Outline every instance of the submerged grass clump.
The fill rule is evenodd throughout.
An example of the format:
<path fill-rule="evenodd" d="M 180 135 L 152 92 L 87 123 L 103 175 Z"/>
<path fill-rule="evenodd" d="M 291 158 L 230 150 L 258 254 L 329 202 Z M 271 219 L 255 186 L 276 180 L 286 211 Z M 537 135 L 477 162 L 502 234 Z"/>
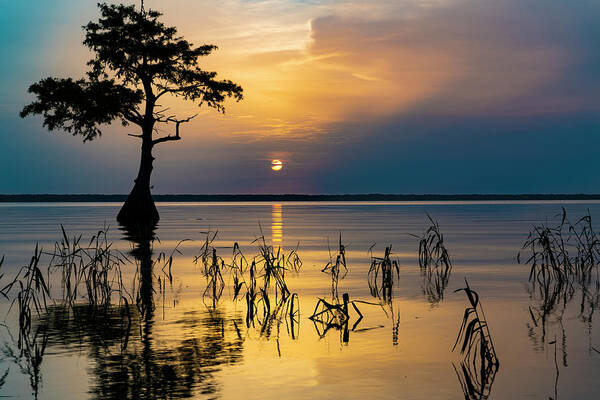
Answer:
<path fill-rule="evenodd" d="M 0 290 L 1 294 L 8 299 L 13 298 L 9 311 L 17 304 L 18 320 L 18 337 L 15 350 L 6 343 L 2 350 L 5 356 L 13 360 L 19 367 L 21 371 L 29 376 L 33 397 L 37 398 L 41 380 L 40 371 L 48 340 L 47 327 L 43 324 L 33 325 L 34 318 L 41 319 L 48 311 L 49 307 L 55 305 L 74 312 L 76 307 L 82 303 L 96 315 L 100 314 L 110 308 L 111 300 L 115 295 L 128 306 L 129 302 L 126 298 L 120 268 L 126 258 L 112 249 L 106 237 L 108 228 L 99 231 L 90 241 L 87 246 L 82 244 L 81 235 L 70 239 L 61 224 L 62 239 L 55 243 L 53 251 L 45 252 L 37 244 L 28 265 L 21 267 L 13 279 Z M 53 290 L 51 277 L 59 277 L 60 290 Z M 4 278 L 4 274 L 0 274 L 0 279 Z"/>
<path fill-rule="evenodd" d="M 261 335 L 270 336 L 274 325 L 279 329 L 284 321 L 291 338 L 297 338 L 299 319 L 299 303 L 297 294 L 290 291 L 286 282 L 286 271 L 300 271 L 302 264 L 296 248 L 287 253 L 267 243 L 263 234 L 251 243 L 258 243 L 258 254 L 251 259 L 247 258 L 242 252 L 238 243 L 234 243 L 231 259 L 229 263 L 217 255 L 217 249 L 213 244 L 218 233 L 208 231 L 199 255 L 195 259 L 196 263 L 201 262 L 204 267 L 203 273 L 207 279 L 207 287 L 204 293 L 204 297 L 211 297 L 213 308 L 219 300 L 226 286 L 224 273 L 230 274 L 232 282 L 233 300 L 244 299 L 247 307 L 246 316 L 246 324 L 248 328 L 258 325 L 260 329 Z"/>
<path fill-rule="evenodd" d="M 425 231 L 422 236 L 411 235 L 419 239 L 418 257 L 420 269 L 423 280 L 423 292 L 432 304 L 436 304 L 443 300 L 444 292 L 449 282 L 452 266 L 448 250 L 445 245 L 438 221 L 433 219 L 428 213 L 427 216 L 431 224 Z"/>
<path fill-rule="evenodd" d="M 200 250 L 200 254 L 194 258 L 194 263 L 202 262 L 203 268 L 202 273 L 207 280 L 207 285 L 202 296 L 212 298 L 213 304 L 219 300 L 222 294 L 225 284 L 222 274 L 226 266 L 224 261 L 221 257 L 217 255 L 217 250 L 213 245 L 213 243 L 216 238 L 218 232 L 204 232 L 206 236 L 205 240 Z"/>
<path fill-rule="evenodd" d="M 253 242 L 259 243 L 258 244 L 259 255 L 255 258 L 257 264 L 261 267 L 262 271 L 263 285 L 263 290 L 267 291 L 273 281 L 275 296 L 279 294 L 282 298 L 286 298 L 291 294 L 287 286 L 285 279 L 285 274 L 288 269 L 288 263 L 286 263 L 286 257 L 279 246 L 276 251 L 273 246 L 266 243 L 264 235 L 262 235 Z"/>
<path fill-rule="evenodd" d="M 12 281 L 5 286 L 2 290 L 3 295 L 8 298 L 9 295 L 15 287 L 16 294 L 8 311 L 10 312 L 16 302 L 18 306 L 19 333 L 18 346 L 20 350 L 27 349 L 32 327 L 32 317 L 34 312 L 38 315 L 44 311 L 47 305 L 47 301 L 50 296 L 50 292 L 39 265 L 42 253 L 42 249 L 36 244 L 35 250 L 28 265 L 21 267 Z"/>
<path fill-rule="evenodd" d="M 485 316 L 478 293 L 471 289 L 465 278 L 466 287 L 455 291 L 464 291 L 470 304 L 465 310 L 462 322 L 453 350 L 460 346 L 460 352 L 463 358 L 460 364 L 460 372 L 455 368 L 466 399 L 488 399 L 493 381 L 499 367 L 499 363 Z"/>
<path fill-rule="evenodd" d="M 447 270 L 451 270 L 451 263 L 448 251 L 445 246 L 443 234 L 441 233 L 438 221 L 433 219 L 428 213 L 427 216 L 431 224 L 421 237 L 415 236 L 420 239 L 419 242 L 419 264 L 421 268 L 427 268 L 431 266 L 436 268 L 442 266 Z"/>
<path fill-rule="evenodd" d="M 122 267 L 130 261 L 125 254 L 112 248 L 112 243 L 108 239 L 108 226 L 100 230 L 85 244 L 81 235 L 69 237 L 61 224 L 62 238 L 55 243 L 52 251 L 46 252 L 36 245 L 34 252 L 29 264 L 20 268 L 12 280 L 0 290 L 0 294 L 7 298 L 13 297 L 10 311 L 16 302 L 18 310 L 20 335 L 30 335 L 33 315 L 38 316 L 47 311 L 49 304 L 75 312 L 82 305 L 86 305 L 91 311 L 91 315 L 97 315 L 109 312 L 113 307 L 122 308 L 128 313 L 130 305 L 135 303 L 144 315 L 143 308 L 148 305 L 147 297 L 153 295 L 152 280 L 158 277 L 153 274 L 155 267 L 160 266 L 162 273 L 158 278 L 161 292 L 164 292 L 166 282 L 172 282 L 173 254 L 178 251 L 179 243 L 169 256 L 161 252 L 156 259 L 152 261 L 150 239 L 143 249 L 136 250 L 135 257 L 141 261 L 133 277 L 133 283 L 130 290 L 123 278 Z M 53 288 L 54 282 L 58 282 L 59 288 Z"/>
<path fill-rule="evenodd" d="M 247 321 L 248 326 L 254 325 L 254 317 L 261 327 L 261 333 L 270 336 L 274 322 L 278 328 L 285 322 L 288 333 L 294 340 L 297 336 L 300 312 L 299 308 L 298 295 L 290 291 L 286 282 L 286 271 L 298 272 L 302 264 L 297 252 L 297 248 L 286 254 L 280 247 L 275 247 L 267 243 L 265 237 L 262 235 L 252 242 L 258 244 L 258 255 L 253 258 L 250 268 L 250 275 L 247 287 L 246 297 L 248 310 Z M 271 294 L 274 294 L 274 306 L 272 306 Z"/>
<path fill-rule="evenodd" d="M 381 299 L 386 302 L 392 301 L 393 296 L 394 276 L 399 280 L 399 266 L 398 261 L 391 258 L 391 245 L 385 248 L 383 257 L 375 257 L 372 253 L 373 246 L 368 250 L 371 258 L 371 264 L 368 273 L 368 281 L 370 290 L 372 296 Z"/>
<path fill-rule="evenodd" d="M 47 268 L 48 276 L 60 276 L 61 296 L 58 301 L 71 308 L 78 301 L 85 300 L 91 308 L 106 309 L 110 307 L 115 296 L 121 301 L 130 302 L 132 297 L 127 291 L 123 281 L 121 267 L 128 261 L 126 256 L 120 252 L 112 249 L 112 244 L 107 238 L 108 226 L 101 229 L 92 237 L 87 245 L 81 243 L 82 235 L 69 238 L 62 224 L 61 229 L 63 236 L 61 240 L 55 243 L 53 252 L 47 253 L 51 258 Z"/>
<path fill-rule="evenodd" d="M 19 331 L 16 351 L 5 344 L 1 350 L 5 357 L 12 359 L 22 372 L 28 375 L 33 398 L 37 399 L 41 381 L 41 366 L 45 352 L 48 339 L 45 327 L 33 327 L 32 323 L 34 315 L 40 315 L 46 310 L 47 301 L 50 297 L 50 291 L 39 265 L 42 251 L 37 244 L 33 255 L 28 265 L 21 267 L 14 279 L 1 289 L 0 293 L 8 299 L 14 287 L 16 294 L 9 309 L 9 313 L 16 301 L 18 306 L 19 322 Z M 2 379 L 6 379 L 7 371 Z M 13 336 L 8 331 L 10 338 Z M 5 275 L 1 274 L 0 279 Z"/>
<path fill-rule="evenodd" d="M 580 298 L 579 309 L 579 319 L 589 324 L 595 311 L 600 305 L 600 238 L 594 230 L 589 212 L 574 223 L 570 222 L 566 210 L 562 207 L 562 212 L 556 215 L 553 222 L 542 223 L 533 227 L 517 256 L 517 260 L 520 264 L 523 253 L 529 256 L 522 262 L 530 266 L 528 290 L 533 303 L 529 308 L 532 323 L 528 325 L 535 346 L 543 348 L 546 344 L 547 326 L 549 321 L 560 325 L 564 342 L 565 333 L 562 324 L 562 318 L 568 304 L 579 294 Z M 563 364 L 566 364 L 566 352 L 563 345 Z M 539 340 L 536 331 L 540 332 Z"/>
<path fill-rule="evenodd" d="M 600 261 L 600 239 L 593 228 L 590 212 L 573 224 L 568 219 L 566 211 L 563 207 L 560 217 L 560 222 L 553 225 L 543 223 L 533 227 L 521 249 L 530 253 L 525 263 L 531 265 L 529 278 L 530 282 L 545 286 L 548 281 L 555 280 L 570 284 L 575 283 L 586 285 L 594 281 L 599 282 L 598 268 Z M 521 251 L 517 255 L 517 260 L 521 263 Z"/>

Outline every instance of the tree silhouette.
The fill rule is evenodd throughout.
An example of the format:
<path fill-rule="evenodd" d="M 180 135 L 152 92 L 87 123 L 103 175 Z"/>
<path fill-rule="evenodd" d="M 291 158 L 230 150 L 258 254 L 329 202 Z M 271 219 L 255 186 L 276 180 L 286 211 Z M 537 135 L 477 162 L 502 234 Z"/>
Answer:
<path fill-rule="evenodd" d="M 196 46 L 177 35 L 176 28 L 166 26 L 158 20 L 162 14 L 153 10 L 136 10 L 134 6 L 104 4 L 99 4 L 101 18 L 96 22 L 91 22 L 83 27 L 86 35 L 83 44 L 95 52 L 95 57 L 87 63 L 90 68 L 85 79 L 74 80 L 49 77 L 31 85 L 28 91 L 36 96 L 36 100 L 22 109 L 20 116 L 24 117 L 34 114 L 42 114 L 43 125 L 50 130 L 60 129 L 83 137 L 84 143 L 101 135 L 101 125 L 119 121 L 125 126 L 132 124 L 140 128 L 142 133 L 129 135 L 141 139 L 141 160 L 138 174 L 133 188 L 117 217 L 122 222 L 141 220 L 157 221 L 159 217 L 150 192 L 150 181 L 153 164 L 152 150 L 155 145 L 169 141 L 181 140 L 180 125 L 190 121 L 194 116 L 179 118 L 158 104 L 158 100 L 165 95 L 175 96 L 214 108 L 221 112 L 225 111 L 223 103 L 228 96 L 238 101 L 242 99 L 242 88 L 229 80 L 216 80 L 216 72 L 205 71 L 199 67 L 198 61 L 201 56 L 209 55 L 217 47 L 213 45 Z M 157 137 L 157 124 L 172 124 L 174 132 L 165 136 Z"/>

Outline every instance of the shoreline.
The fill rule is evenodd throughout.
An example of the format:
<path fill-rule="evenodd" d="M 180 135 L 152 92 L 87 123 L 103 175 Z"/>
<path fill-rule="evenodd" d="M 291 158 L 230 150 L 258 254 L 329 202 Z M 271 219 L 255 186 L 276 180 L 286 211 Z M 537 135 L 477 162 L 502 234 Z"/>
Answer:
<path fill-rule="evenodd" d="M 454 194 L 450 195 L 444 194 L 344 194 L 340 195 L 324 194 L 318 195 L 296 194 L 272 194 L 204 195 L 182 194 L 160 194 L 152 196 L 156 202 L 271 202 L 275 201 L 298 202 L 345 202 L 368 201 L 372 202 L 407 201 L 510 201 L 563 200 L 600 200 L 600 194 Z M 0 194 L 0 203 L 8 203 L 85 202 L 123 202 L 128 196 L 121 194 Z"/>

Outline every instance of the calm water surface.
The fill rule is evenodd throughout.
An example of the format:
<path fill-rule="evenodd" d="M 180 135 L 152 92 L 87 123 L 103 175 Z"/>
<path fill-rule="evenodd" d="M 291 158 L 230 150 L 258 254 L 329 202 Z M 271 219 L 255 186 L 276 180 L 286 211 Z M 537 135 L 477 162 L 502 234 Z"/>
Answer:
<path fill-rule="evenodd" d="M 172 265 L 173 281 L 162 294 L 154 282 L 155 311 L 147 322 L 133 316 L 126 344 L 118 329 L 124 317 L 116 314 L 102 324 L 87 322 L 84 308 L 76 322 L 51 309 L 35 320 L 47 327 L 44 351 L 34 357 L 19 356 L 14 311 L 7 315 L 0 339 L 2 348 L 0 375 L 6 373 L 0 396 L 32 398 L 36 390 L 40 399 L 123 398 L 246 398 L 250 399 L 309 398 L 350 399 L 465 399 L 455 367 L 459 369 L 461 354 L 452 350 L 467 302 L 464 293 L 453 291 L 464 286 L 464 277 L 480 295 L 501 366 L 491 380 L 490 399 L 599 399 L 600 338 L 592 306 L 583 307 L 577 292 L 561 315 L 549 315 L 545 324 L 532 319 L 541 302 L 527 292 L 529 267 L 517 264 L 516 255 L 533 224 L 552 219 L 564 205 L 573 220 L 589 211 L 595 221 L 600 219 L 599 202 L 497 202 L 493 203 L 229 203 L 159 204 L 160 219 L 153 256 L 170 251 L 183 239 Z M 231 258 L 233 242 L 237 242 L 248 259 L 257 253 L 255 239 L 263 233 L 267 241 L 288 251 L 297 247 L 303 265 L 299 272 L 288 271 L 286 278 L 289 290 L 298 294 L 300 315 L 296 323 L 285 318 L 264 324 L 246 322 L 246 301 L 233 301 L 232 275 L 224 273 L 226 287 L 220 300 L 215 303 L 203 296 L 207 281 L 194 261 L 208 230 L 219 231 L 215 244 L 224 260 Z M 122 237 L 114 219 L 120 204 L 0 204 L 0 255 L 4 254 L 4 280 L 15 274 L 19 267 L 30 262 L 36 243 L 49 251 L 61 236 L 61 223 L 70 235 L 81 234 L 86 242 L 106 223 L 115 248 L 127 253 L 133 246 Z M 331 279 L 321 270 L 330 259 L 328 247 L 335 251 L 340 233 L 347 250 L 349 273 L 339 283 L 338 293 L 349 293 L 350 299 L 378 303 L 369 290 L 367 275 L 370 264 L 369 247 L 379 256 L 389 244 L 400 263 L 400 278 L 392 302 L 383 306 L 357 303 L 364 317 L 355 328 L 322 330 L 309 319 L 319 298 L 331 298 Z M 417 258 L 418 240 L 408 234 L 422 234 L 428 225 L 427 212 L 439 221 L 454 266 L 442 300 L 427 297 Z M 135 279 L 133 256 L 131 265 L 124 268 L 127 278 Z M 1 314 L 6 315 L 10 301 L 3 300 Z M 359 318 L 353 311 L 351 325 Z"/>

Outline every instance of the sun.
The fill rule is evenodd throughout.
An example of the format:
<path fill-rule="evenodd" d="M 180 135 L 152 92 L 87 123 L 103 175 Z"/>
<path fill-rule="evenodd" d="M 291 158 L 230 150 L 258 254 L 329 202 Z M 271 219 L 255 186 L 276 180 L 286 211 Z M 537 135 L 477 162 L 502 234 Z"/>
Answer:
<path fill-rule="evenodd" d="M 277 159 L 273 159 L 271 162 L 271 169 L 274 171 L 279 171 L 283 168 L 283 164 L 281 160 Z"/>

